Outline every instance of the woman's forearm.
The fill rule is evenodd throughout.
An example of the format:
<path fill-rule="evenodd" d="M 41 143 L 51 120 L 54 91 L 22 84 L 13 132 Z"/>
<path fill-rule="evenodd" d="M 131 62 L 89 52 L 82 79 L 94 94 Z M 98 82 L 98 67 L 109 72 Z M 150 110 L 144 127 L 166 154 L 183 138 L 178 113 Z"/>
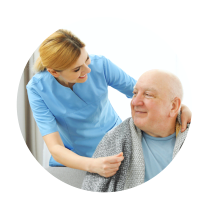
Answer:
<path fill-rule="evenodd" d="M 118 155 L 104 157 L 96 158 L 91 158 L 80 156 L 76 154 L 70 150 L 66 148 L 65 147 L 62 141 L 58 132 L 54 132 L 43 137 L 44 140 L 47 146 L 55 161 L 56 161 L 67 167 L 87 171 L 93 173 L 97 173 L 105 177 L 107 177 L 111 176 L 115 174 L 119 168 L 121 162 L 124 158 L 122 153 L 116 154 Z"/>
<path fill-rule="evenodd" d="M 181 132 L 185 131 L 187 127 L 187 124 L 191 122 L 192 113 L 189 108 L 185 105 L 182 104 L 181 109 L 181 119 L 182 125 Z"/>
<path fill-rule="evenodd" d="M 93 159 L 91 158 L 80 156 L 76 154 L 70 150 L 64 147 L 65 146 L 57 145 L 53 145 L 55 146 L 51 149 L 51 153 L 56 162 L 62 163 L 61 164 L 71 168 L 82 170 L 91 172 L 91 167 L 92 161 Z"/>
<path fill-rule="evenodd" d="M 93 160 L 92 158 L 84 157 L 78 155 L 73 152 L 65 147 L 58 132 L 56 132 L 43 136 L 43 138 L 49 150 L 49 151 L 55 160 L 63 165 L 71 168 L 83 170 L 88 171 L 92 170 L 91 169 L 90 165 L 91 165 Z"/>

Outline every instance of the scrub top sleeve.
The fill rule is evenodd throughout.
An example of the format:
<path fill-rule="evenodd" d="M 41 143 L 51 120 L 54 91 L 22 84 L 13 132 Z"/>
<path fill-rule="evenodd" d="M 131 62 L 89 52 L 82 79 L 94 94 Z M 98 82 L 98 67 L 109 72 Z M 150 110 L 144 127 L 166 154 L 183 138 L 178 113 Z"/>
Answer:
<path fill-rule="evenodd" d="M 48 108 L 44 102 L 41 97 L 34 89 L 28 88 L 27 87 L 27 92 L 29 101 L 33 114 L 35 120 L 38 126 L 42 136 L 44 136 L 51 133 L 59 131 L 58 130 L 56 120 L 54 116 Z"/>
<path fill-rule="evenodd" d="M 133 95 L 133 89 L 136 83 L 136 80 L 128 75 L 121 69 L 113 63 L 108 59 L 104 57 L 104 72 L 106 79 L 108 85 L 116 89 L 127 96 L 129 98 L 131 98 Z"/>

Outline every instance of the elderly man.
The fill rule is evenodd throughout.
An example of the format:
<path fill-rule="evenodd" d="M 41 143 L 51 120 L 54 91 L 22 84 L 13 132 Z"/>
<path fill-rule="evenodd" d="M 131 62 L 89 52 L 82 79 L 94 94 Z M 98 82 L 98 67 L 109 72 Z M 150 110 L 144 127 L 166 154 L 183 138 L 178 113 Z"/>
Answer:
<path fill-rule="evenodd" d="M 131 107 L 132 117 L 127 119 L 121 124 L 110 131 L 106 134 L 98 146 L 93 156 L 94 158 L 114 155 L 122 151 L 124 154 L 124 158 L 117 172 L 114 176 L 106 178 L 93 173 L 89 173 L 85 176 L 82 188 L 83 189 L 91 191 L 106 192 L 119 191 L 137 186 L 151 179 L 159 173 L 169 164 L 179 151 L 186 137 L 189 126 L 188 124 L 186 131 L 182 133 L 180 131 L 180 118 L 178 114 L 179 112 L 183 95 L 183 89 L 180 81 L 174 74 L 159 70 L 151 70 L 144 73 L 139 79 L 134 89 L 134 95 L 131 102 Z"/>

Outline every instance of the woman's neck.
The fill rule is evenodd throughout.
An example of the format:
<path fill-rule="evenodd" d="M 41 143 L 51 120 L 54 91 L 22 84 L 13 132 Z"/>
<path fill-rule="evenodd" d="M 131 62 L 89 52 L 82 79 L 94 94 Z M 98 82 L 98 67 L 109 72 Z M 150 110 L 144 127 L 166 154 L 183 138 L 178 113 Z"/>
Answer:
<path fill-rule="evenodd" d="M 65 81 L 58 78 L 55 79 L 62 85 L 66 87 L 68 87 L 72 89 L 73 91 L 73 87 L 74 83 L 70 83 Z"/>

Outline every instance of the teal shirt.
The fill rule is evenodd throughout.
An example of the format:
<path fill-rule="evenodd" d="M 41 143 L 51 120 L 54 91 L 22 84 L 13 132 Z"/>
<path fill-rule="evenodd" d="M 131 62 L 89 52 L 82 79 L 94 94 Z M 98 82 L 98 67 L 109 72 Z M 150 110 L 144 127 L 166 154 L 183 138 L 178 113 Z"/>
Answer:
<path fill-rule="evenodd" d="M 156 176 L 158 174 L 172 161 L 173 151 L 176 139 L 176 133 L 173 134 L 167 137 L 161 138 L 153 137 L 149 135 L 144 132 L 142 132 L 142 145 L 144 158 L 145 164 L 145 177 L 144 182 L 145 182 Z"/>
<path fill-rule="evenodd" d="M 114 127 L 120 124 L 122 121 L 113 108 L 108 98 L 108 86 L 112 87 L 124 94 L 130 99 L 133 95 L 133 88 L 136 83 L 136 80 L 129 76 L 123 71 L 104 56 L 90 55 L 91 61 L 89 67 L 91 71 L 88 75 L 88 79 L 83 83 L 75 83 L 73 86 L 73 90 L 60 84 L 48 71 L 41 72 L 34 75 L 27 85 L 28 98 L 33 114 L 42 136 L 58 131 L 65 147 L 71 150 L 81 156 L 91 157 L 93 154 L 97 146 L 105 134 Z M 64 166 L 57 162 L 51 157 L 50 162 L 50 166 Z"/>

